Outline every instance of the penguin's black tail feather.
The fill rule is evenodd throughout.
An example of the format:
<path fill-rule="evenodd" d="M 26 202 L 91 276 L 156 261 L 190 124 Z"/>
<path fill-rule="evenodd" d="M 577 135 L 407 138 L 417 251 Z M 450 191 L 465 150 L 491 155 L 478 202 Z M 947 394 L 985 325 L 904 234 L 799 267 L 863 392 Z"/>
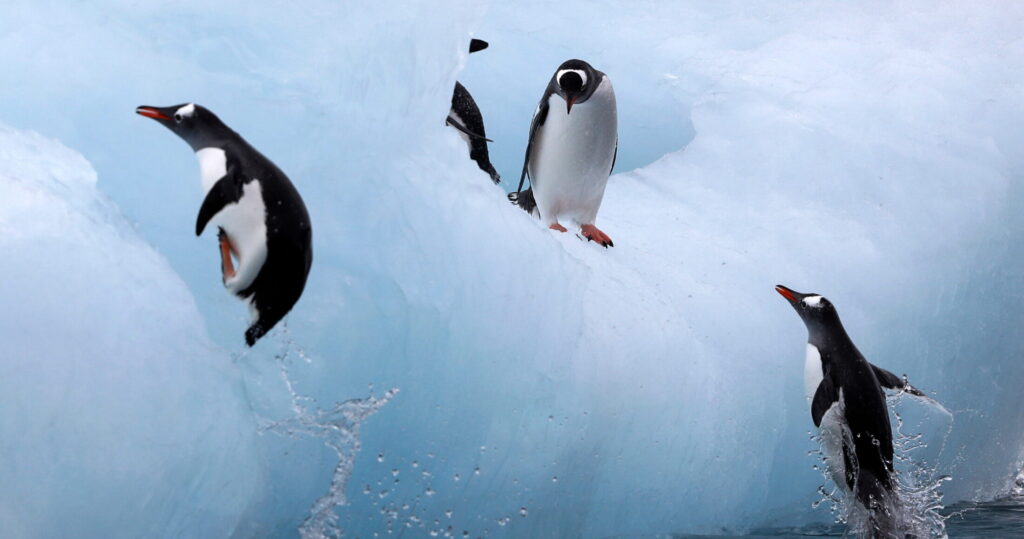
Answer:
<path fill-rule="evenodd" d="M 256 278 L 248 288 L 242 291 L 242 295 L 251 297 L 252 306 L 258 314 L 256 319 L 245 332 L 245 343 L 251 347 L 277 324 L 292 308 L 302 295 L 312 261 L 312 250 L 307 236 L 304 249 L 293 247 L 289 249 L 287 244 L 276 243 L 269 246 L 270 251 L 275 254 L 268 257 Z"/>
<path fill-rule="evenodd" d="M 531 188 L 522 191 L 509 193 L 508 197 L 511 203 L 518 206 L 528 213 L 533 214 L 536 208 L 536 202 Z"/>
<path fill-rule="evenodd" d="M 867 512 L 868 520 L 868 537 L 884 539 L 895 537 L 904 537 L 899 532 L 897 521 L 898 502 L 896 494 L 892 489 L 891 478 L 887 477 L 883 479 L 876 476 L 872 471 L 862 468 L 858 472 L 856 487 L 856 496 Z"/>

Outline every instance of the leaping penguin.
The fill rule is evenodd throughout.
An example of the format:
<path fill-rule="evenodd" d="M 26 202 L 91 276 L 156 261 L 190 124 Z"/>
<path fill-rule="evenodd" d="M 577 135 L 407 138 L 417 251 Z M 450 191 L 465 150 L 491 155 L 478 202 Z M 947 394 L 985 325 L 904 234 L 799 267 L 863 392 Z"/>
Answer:
<path fill-rule="evenodd" d="M 496 184 L 500 183 L 500 176 L 489 160 L 489 153 L 487 143 L 492 141 L 486 137 L 482 115 L 475 101 L 466 88 L 456 80 L 449 114 L 445 122 L 459 131 L 469 148 L 470 158 L 476 162 L 481 170 L 488 173 L 492 180 Z M 469 51 L 471 53 L 485 49 L 489 46 L 487 42 L 472 38 Z"/>
<path fill-rule="evenodd" d="M 614 246 L 611 238 L 594 225 L 603 197 L 608 178 L 614 166 L 618 145 L 616 100 L 610 79 L 585 61 L 574 59 L 560 65 L 550 80 L 533 117 L 519 186 L 516 192 L 509 195 L 510 200 L 529 212 L 538 216 L 549 228 L 563 232 L 568 231 L 557 220 L 564 215 L 580 224 L 583 236 L 606 247 Z M 531 189 L 523 191 L 524 179 L 530 178 Z"/>
<path fill-rule="evenodd" d="M 245 333 L 245 341 L 250 347 L 287 314 L 302 294 L 312 262 L 311 224 L 304 202 L 287 176 L 272 162 L 257 151 L 209 110 L 193 103 L 167 107 L 140 106 L 135 110 L 138 114 L 155 120 L 175 133 L 191 146 L 198 158 L 202 185 L 205 195 L 197 217 L 195 232 L 198 237 L 210 221 L 218 226 L 223 283 L 230 292 L 249 301 L 254 320 Z M 234 267 L 232 255 L 238 259 L 238 269 Z"/>
<path fill-rule="evenodd" d="M 788 301 L 802 319 L 808 331 L 808 338 L 804 375 L 806 394 L 811 406 L 812 421 L 819 430 L 830 473 L 837 484 L 851 492 L 867 510 L 876 529 L 891 530 L 892 511 L 898 502 L 893 494 L 894 481 L 892 432 L 883 388 L 898 390 L 923 397 L 923 393 L 895 374 L 871 364 L 863 357 L 847 334 L 832 303 L 820 294 L 801 294 L 779 284 L 775 290 Z"/>

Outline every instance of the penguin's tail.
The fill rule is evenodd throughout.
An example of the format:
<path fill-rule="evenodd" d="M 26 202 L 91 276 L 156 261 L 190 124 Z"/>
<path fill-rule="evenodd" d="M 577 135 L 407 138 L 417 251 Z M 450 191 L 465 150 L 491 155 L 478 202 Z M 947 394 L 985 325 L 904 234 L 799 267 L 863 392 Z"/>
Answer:
<path fill-rule="evenodd" d="M 531 188 L 522 191 L 514 192 L 508 194 L 508 197 L 511 203 L 518 206 L 528 213 L 533 214 L 536 209 L 536 202 Z"/>
<path fill-rule="evenodd" d="M 500 184 L 501 180 L 500 174 L 496 171 L 492 165 L 489 165 L 489 167 L 486 171 L 490 176 L 491 180 L 496 184 Z"/>
<path fill-rule="evenodd" d="M 898 516 L 898 500 L 896 494 L 892 489 L 891 478 L 880 478 L 870 470 L 860 469 L 856 484 L 857 489 L 856 496 L 867 512 L 868 537 L 879 538 L 904 537 L 899 533 Z"/>

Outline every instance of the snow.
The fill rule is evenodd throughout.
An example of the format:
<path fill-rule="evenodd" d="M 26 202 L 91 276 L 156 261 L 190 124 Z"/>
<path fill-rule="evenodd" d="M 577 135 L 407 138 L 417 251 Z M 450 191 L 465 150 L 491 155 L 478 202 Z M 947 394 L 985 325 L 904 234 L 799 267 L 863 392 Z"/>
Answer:
<path fill-rule="evenodd" d="M 748 2 L 572 2 L 348 4 L 310 0 L 284 8 L 244 2 L 131 4 L 108 0 L 78 10 L 59 2 L 15 2 L 0 22 L 0 56 L 10 83 L 0 88 L 0 121 L 55 137 L 82 154 L 98 171 L 99 185 L 81 157 L 39 136 L 7 128 L 0 146 L 3 304 L 4 366 L 21 376 L 0 378 L 9 402 L 0 421 L 1 456 L 21 459 L 16 476 L 0 486 L 1 507 L 18 516 L 12 536 L 51 535 L 76 521 L 131 536 L 186 529 L 205 536 L 295 535 L 350 453 L 267 425 L 327 414 L 337 402 L 400 388 L 361 428 L 339 526 L 355 537 L 405 527 L 512 536 L 598 536 L 743 530 L 755 525 L 829 519 L 809 507 L 820 479 L 809 456 L 811 422 L 800 387 L 804 325 L 772 287 L 779 282 L 829 297 L 864 356 L 933 395 L 955 414 L 951 435 L 931 446 L 948 482 L 945 501 L 992 498 L 1010 490 L 1024 444 L 1021 245 L 1023 72 L 1022 8 L 999 3 L 903 2 L 752 4 Z M 243 354 L 244 306 L 222 290 L 214 241 L 191 233 L 201 194 L 195 163 L 179 140 L 131 111 L 139 104 L 193 102 L 212 110 L 289 174 L 309 205 L 317 255 L 305 293 L 284 328 Z M 471 91 L 485 117 L 493 161 L 508 183 L 518 176 L 531 114 L 554 68 L 576 56 L 610 76 L 618 99 L 621 150 L 596 223 L 616 241 L 610 250 L 553 232 L 511 205 L 466 155 L 457 132 L 443 126 L 456 77 Z M 466 58 L 470 35 L 490 41 L 490 48 Z M 104 450 L 115 435 L 130 441 L 113 459 Z"/>

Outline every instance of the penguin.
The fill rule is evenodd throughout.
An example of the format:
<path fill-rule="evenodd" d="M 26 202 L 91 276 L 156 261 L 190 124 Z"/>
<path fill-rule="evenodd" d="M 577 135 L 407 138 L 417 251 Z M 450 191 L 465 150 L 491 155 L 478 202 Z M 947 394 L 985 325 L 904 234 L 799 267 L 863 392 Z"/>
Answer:
<path fill-rule="evenodd" d="M 449 113 L 445 123 L 458 130 L 469 147 L 470 158 L 475 161 L 480 169 L 489 174 L 492 181 L 496 184 L 500 184 L 500 176 L 489 160 L 488 142 L 494 142 L 486 137 L 482 115 L 474 99 L 465 87 L 460 82 L 456 81 Z M 485 41 L 472 38 L 469 51 L 471 53 L 485 49 L 490 45 Z"/>
<path fill-rule="evenodd" d="M 137 114 L 153 119 L 179 136 L 194 150 L 199 163 L 201 184 L 205 195 L 196 220 L 195 232 L 198 237 L 211 222 L 218 227 L 219 248 L 223 285 L 233 294 L 249 302 L 252 321 L 245 333 L 245 343 L 251 347 L 290 311 L 302 294 L 312 263 L 312 233 L 310 219 L 304 202 L 289 178 L 273 163 L 222 122 L 212 111 L 193 103 L 167 107 L 140 106 L 136 110 Z M 231 257 L 238 259 L 237 270 Z"/>
<path fill-rule="evenodd" d="M 559 217 L 569 217 L 580 224 L 582 236 L 607 248 L 614 245 L 610 237 L 594 225 L 608 179 L 616 161 L 618 144 L 616 100 L 610 79 L 583 60 L 573 59 L 562 63 L 552 76 L 533 116 L 519 186 L 516 192 L 509 195 L 511 201 L 542 220 L 549 228 L 562 232 L 568 231 L 559 222 Z M 531 188 L 523 191 L 524 181 L 529 176 Z"/>
<path fill-rule="evenodd" d="M 829 472 L 837 484 L 854 495 L 867 511 L 873 527 L 877 530 L 892 530 L 893 511 L 899 501 L 894 497 L 893 439 L 884 389 L 894 389 L 924 398 L 924 393 L 910 385 L 907 380 L 868 362 L 858 350 L 846 332 L 832 303 L 820 294 L 803 294 L 778 284 L 775 290 L 787 300 L 804 322 L 808 332 L 804 376 L 806 395 L 810 404 L 813 423 L 819 429 Z"/>

